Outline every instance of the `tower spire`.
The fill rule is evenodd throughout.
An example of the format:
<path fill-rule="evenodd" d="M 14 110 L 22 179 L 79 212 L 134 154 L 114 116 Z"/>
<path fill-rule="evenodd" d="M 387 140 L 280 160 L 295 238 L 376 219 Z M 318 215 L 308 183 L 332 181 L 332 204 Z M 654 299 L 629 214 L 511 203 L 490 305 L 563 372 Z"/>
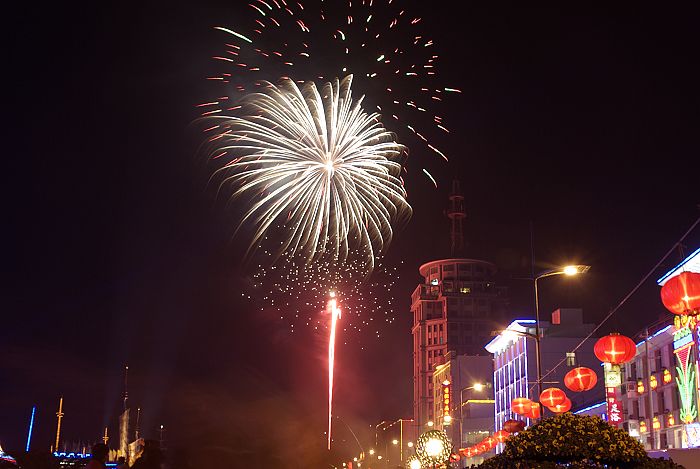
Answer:
<path fill-rule="evenodd" d="M 459 254 L 463 254 L 464 247 L 463 224 L 463 220 L 466 216 L 464 205 L 464 197 L 461 192 L 460 185 L 460 181 L 455 179 L 452 183 L 452 191 L 449 196 L 450 204 L 449 208 L 446 213 L 447 217 L 451 220 L 451 258 Z"/>
<path fill-rule="evenodd" d="M 123 404 L 123 410 L 125 411 L 127 410 L 128 392 L 128 371 L 129 369 L 128 365 L 125 365 L 124 376 L 124 383 Z"/>

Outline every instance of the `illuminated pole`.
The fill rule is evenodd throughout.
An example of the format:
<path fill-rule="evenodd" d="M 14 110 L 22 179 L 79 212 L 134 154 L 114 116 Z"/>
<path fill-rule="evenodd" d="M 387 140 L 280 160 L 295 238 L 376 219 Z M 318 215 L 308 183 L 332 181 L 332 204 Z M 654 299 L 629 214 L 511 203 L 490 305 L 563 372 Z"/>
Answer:
<path fill-rule="evenodd" d="M 59 450 L 59 445 L 61 426 L 62 419 L 64 415 L 62 408 L 63 402 L 63 397 L 60 397 L 59 406 L 58 412 L 56 413 L 57 419 L 57 428 L 55 442 L 54 450 L 57 451 Z"/>
<path fill-rule="evenodd" d="M 104 430 L 104 434 L 102 438 L 102 439 L 105 445 L 106 445 L 109 439 L 108 433 L 108 429 L 106 426 Z"/>
<path fill-rule="evenodd" d="M 26 452 L 30 452 L 30 445 L 32 434 L 35 416 L 36 406 L 33 406 L 31 414 L 30 422 L 29 426 L 27 439 L 26 446 Z"/>

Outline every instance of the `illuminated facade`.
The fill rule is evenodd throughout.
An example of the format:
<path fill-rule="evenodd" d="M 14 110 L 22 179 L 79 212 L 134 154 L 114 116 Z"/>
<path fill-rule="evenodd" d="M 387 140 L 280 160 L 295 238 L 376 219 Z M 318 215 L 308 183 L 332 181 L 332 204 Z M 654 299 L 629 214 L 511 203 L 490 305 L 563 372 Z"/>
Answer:
<path fill-rule="evenodd" d="M 454 355 L 448 351 L 444 364 L 436 366 L 433 373 L 434 405 L 433 415 L 437 416 L 434 421 L 434 427 L 445 431 L 456 446 L 463 447 L 478 443 L 486 437 L 493 433 L 493 389 L 491 384 L 493 365 L 491 356 Z M 471 464 L 477 463 L 473 460 Z"/>
<path fill-rule="evenodd" d="M 412 334 L 413 338 L 413 355 L 414 419 L 418 428 L 423 428 L 428 422 L 435 421 L 433 372 L 437 366 L 445 363 L 445 357 L 449 351 L 456 355 L 484 355 L 483 345 L 491 339 L 490 334 L 497 326 L 506 309 L 506 298 L 505 289 L 496 286 L 495 279 L 497 270 L 494 264 L 482 260 L 454 258 L 429 262 L 421 266 L 419 270 L 424 280 L 413 292 L 411 307 L 413 318 Z"/>
<path fill-rule="evenodd" d="M 700 383 L 698 373 L 698 340 L 697 321 L 695 317 L 668 315 L 674 319 L 647 329 L 650 337 L 637 344 L 637 353 L 635 359 L 625 365 L 623 372 L 626 378 L 622 388 L 623 398 L 628 406 L 624 427 L 632 436 L 637 438 L 649 449 L 662 449 L 700 447 L 700 421 L 698 417 L 699 389 Z M 662 287 L 667 281 L 683 272 L 700 273 L 700 249 L 698 249 L 656 281 Z"/>
<path fill-rule="evenodd" d="M 537 380 L 535 330 L 535 319 L 521 319 L 514 321 L 485 347 L 494 357 L 493 381 L 495 406 L 494 411 L 494 427 L 496 431 L 502 429 L 505 420 L 523 418 L 511 411 L 511 403 L 514 398 L 521 397 L 537 400 Z M 564 389 L 563 379 L 570 367 L 561 366 L 549 373 L 564 357 L 590 333 L 595 325 L 584 323 L 581 309 L 561 308 L 552 313 L 552 322 L 540 321 L 541 338 L 540 342 L 543 383 L 543 389 L 549 387 L 558 387 Z M 576 351 L 576 366 L 583 366 L 596 370 L 602 381 L 602 370 L 599 362 L 593 353 L 593 345 L 597 339 L 591 337 Z M 572 409 L 580 409 L 600 402 L 603 398 L 603 389 L 599 386 L 589 391 L 578 393 L 567 392 L 567 396 L 572 400 Z"/>
<path fill-rule="evenodd" d="M 679 350 L 681 354 L 687 356 L 691 343 L 683 343 L 673 339 L 677 335 L 674 326 L 667 324 L 649 328 L 649 338 L 637 343 L 637 353 L 634 359 L 622 366 L 622 375 L 621 398 L 623 409 L 623 427 L 629 434 L 643 443 L 646 449 L 683 448 L 684 432 L 682 419 L 683 409 L 678 390 L 676 359 L 677 353 L 673 350 Z"/>

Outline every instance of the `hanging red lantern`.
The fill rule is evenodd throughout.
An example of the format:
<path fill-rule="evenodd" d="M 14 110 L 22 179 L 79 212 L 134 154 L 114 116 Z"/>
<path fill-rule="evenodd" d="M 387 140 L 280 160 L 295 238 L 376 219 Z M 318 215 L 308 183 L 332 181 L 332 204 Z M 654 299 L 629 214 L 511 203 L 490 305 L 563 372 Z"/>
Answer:
<path fill-rule="evenodd" d="M 510 432 L 504 430 L 500 430 L 494 434 L 494 438 L 499 442 L 497 443 L 503 443 L 510 436 Z"/>
<path fill-rule="evenodd" d="M 566 398 L 564 403 L 552 407 L 548 407 L 552 412 L 557 413 L 564 413 L 570 410 L 572 406 L 572 401 L 568 398 Z"/>
<path fill-rule="evenodd" d="M 661 298 L 664 305 L 668 310 L 675 314 L 692 316 L 700 314 L 700 273 L 690 272 L 686 271 L 668 279 L 661 289 Z"/>
<path fill-rule="evenodd" d="M 489 447 L 490 448 L 494 448 L 497 444 L 498 443 L 497 439 L 492 436 L 487 437 L 484 441 Z"/>
<path fill-rule="evenodd" d="M 528 414 L 531 408 L 532 401 L 526 398 L 520 397 L 512 400 L 511 405 L 511 409 L 514 413 L 522 415 Z"/>
<path fill-rule="evenodd" d="M 576 392 L 583 392 L 594 388 L 597 382 L 597 376 L 594 370 L 586 367 L 578 367 L 569 371 L 564 378 L 564 385 L 570 390 Z"/>
<path fill-rule="evenodd" d="M 630 338 L 616 333 L 612 333 L 599 339 L 594 346 L 594 352 L 597 358 L 603 362 L 614 364 L 621 364 L 626 363 L 633 359 L 636 354 L 636 345 Z"/>
<path fill-rule="evenodd" d="M 522 421 L 513 419 L 509 419 L 504 422 L 503 426 L 503 430 L 504 430 L 510 433 L 517 433 L 524 430 L 526 424 Z"/>
<path fill-rule="evenodd" d="M 540 402 L 548 407 L 554 407 L 560 404 L 564 403 L 567 398 L 565 393 L 561 389 L 553 387 L 545 389 L 540 395 Z"/>
<path fill-rule="evenodd" d="M 532 402 L 530 412 L 523 416 L 532 419 L 539 419 L 541 416 L 541 406 L 540 404 L 536 402 Z"/>

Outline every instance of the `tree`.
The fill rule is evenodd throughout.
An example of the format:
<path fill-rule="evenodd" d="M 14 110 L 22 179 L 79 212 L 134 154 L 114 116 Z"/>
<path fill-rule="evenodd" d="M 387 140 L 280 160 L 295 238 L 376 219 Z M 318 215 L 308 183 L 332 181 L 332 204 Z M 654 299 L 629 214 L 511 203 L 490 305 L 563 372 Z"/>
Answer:
<path fill-rule="evenodd" d="M 614 427 L 597 417 L 576 415 L 569 413 L 564 414 L 543 420 L 507 440 L 502 454 L 486 461 L 478 467 L 486 469 L 509 468 L 553 468 L 564 467 L 582 469 L 607 467 L 620 469 L 635 468 L 682 468 L 670 461 L 652 459 L 648 457 L 642 445 L 623 430 Z"/>

